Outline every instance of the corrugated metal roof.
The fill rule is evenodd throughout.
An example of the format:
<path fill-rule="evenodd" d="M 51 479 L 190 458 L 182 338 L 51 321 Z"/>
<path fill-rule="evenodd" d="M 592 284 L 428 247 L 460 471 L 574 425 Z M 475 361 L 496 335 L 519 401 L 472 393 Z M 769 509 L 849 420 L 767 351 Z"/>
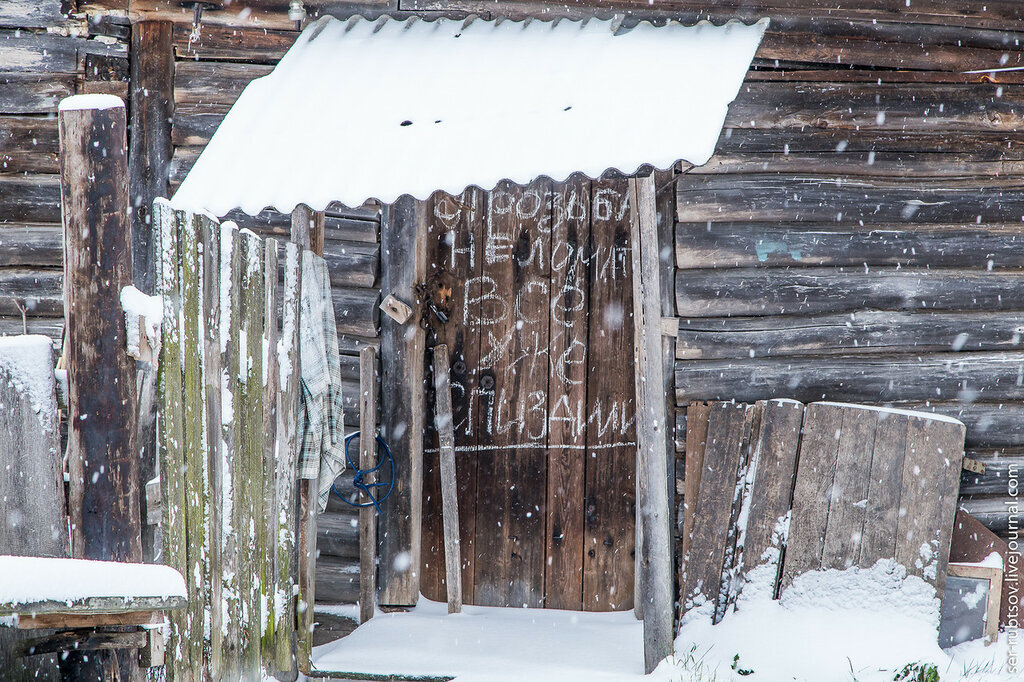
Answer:
<path fill-rule="evenodd" d="M 700 165 L 711 157 L 730 103 L 736 96 L 768 22 L 653 26 L 647 22 L 625 31 L 610 21 L 378 20 L 324 18 L 308 26 L 271 74 L 249 83 L 173 198 L 176 205 L 205 208 L 219 215 L 238 207 L 252 215 L 269 206 L 286 213 L 300 202 L 319 210 L 334 200 L 354 207 L 373 197 L 389 204 L 405 193 L 422 199 L 439 189 L 456 194 L 471 184 L 488 189 L 504 178 L 524 184 L 541 175 L 560 180 L 577 171 L 596 178 L 611 167 L 630 174 L 646 163 L 663 169 L 681 159 Z"/>

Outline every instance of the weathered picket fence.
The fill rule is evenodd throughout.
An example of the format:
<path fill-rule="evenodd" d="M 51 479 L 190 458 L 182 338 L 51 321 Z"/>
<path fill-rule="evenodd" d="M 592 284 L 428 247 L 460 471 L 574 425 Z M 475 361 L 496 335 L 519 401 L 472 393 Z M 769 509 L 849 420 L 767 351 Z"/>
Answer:
<path fill-rule="evenodd" d="M 166 669 L 170 680 L 258 678 L 261 672 L 291 672 L 295 667 L 296 497 L 298 374 L 301 254 L 295 243 L 284 244 L 283 289 L 279 285 L 279 243 L 208 216 L 174 209 L 161 198 L 154 203 L 154 233 L 159 235 L 157 288 L 164 305 L 158 388 L 158 422 L 164 561 L 186 575 L 190 608 L 172 617 Z"/>

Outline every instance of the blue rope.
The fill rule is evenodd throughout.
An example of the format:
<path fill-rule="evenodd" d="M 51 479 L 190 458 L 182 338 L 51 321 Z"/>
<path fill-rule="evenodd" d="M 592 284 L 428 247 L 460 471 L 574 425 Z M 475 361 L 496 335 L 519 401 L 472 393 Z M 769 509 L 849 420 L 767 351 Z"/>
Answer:
<path fill-rule="evenodd" d="M 385 456 L 373 468 L 366 470 L 359 469 L 352 460 L 349 454 L 349 446 L 352 441 L 359 436 L 360 432 L 356 431 L 345 438 L 345 455 L 348 466 L 354 471 L 353 482 L 356 489 L 364 493 L 371 501 L 364 503 L 353 502 L 341 494 L 332 483 L 331 490 L 342 500 L 353 507 L 365 507 L 374 506 L 379 514 L 383 513 L 380 505 L 388 498 L 393 490 L 396 470 L 395 460 L 387 444 L 380 435 L 376 435 L 376 441 L 383 449 Z M 389 463 L 391 471 L 390 481 L 386 482 L 366 483 L 365 477 L 375 473 L 384 465 L 385 461 Z M 387 490 L 383 497 L 377 498 L 373 495 L 371 488 L 378 488 L 387 486 Z"/>

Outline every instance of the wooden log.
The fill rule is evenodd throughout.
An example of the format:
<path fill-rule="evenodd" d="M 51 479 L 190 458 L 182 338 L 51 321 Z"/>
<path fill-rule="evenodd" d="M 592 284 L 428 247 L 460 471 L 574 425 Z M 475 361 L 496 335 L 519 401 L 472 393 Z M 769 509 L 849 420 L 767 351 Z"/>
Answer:
<path fill-rule="evenodd" d="M 987 153 L 970 152 L 955 154 L 929 152 L 849 151 L 845 148 L 840 151 L 834 149 L 824 153 L 772 153 L 760 154 L 744 152 L 718 153 L 705 165 L 688 170 L 688 174 L 695 175 L 736 173 L 741 174 L 776 172 L 790 174 L 811 174 L 822 173 L 832 175 L 896 178 L 902 177 L 937 178 L 999 177 L 1019 173 L 1024 163 L 1016 158 L 993 158 Z M 926 148 L 919 141 L 918 149 Z M 1014 151 L 1007 156 L 1017 156 Z"/>
<path fill-rule="evenodd" d="M 183 103 L 174 107 L 172 126 L 172 143 L 176 146 L 200 145 L 205 146 L 209 141 L 227 113 L 229 106 L 222 104 L 207 104 Z M 0 87 L 0 110 L 2 110 L 4 101 L 2 84 Z M 42 99 L 42 104 L 35 104 L 37 108 L 45 105 L 46 100 Z"/>
<path fill-rule="evenodd" d="M 24 641 L 18 649 L 22 656 L 31 656 L 72 651 L 91 651 L 121 649 L 139 649 L 147 645 L 147 632 L 142 630 L 122 632 L 99 632 L 92 630 L 73 630 L 69 632 L 61 632 Z"/>
<path fill-rule="evenodd" d="M 125 113 L 123 103 L 112 96 L 96 108 L 78 108 L 75 100 L 66 102 L 59 115 L 66 264 L 67 362 L 70 393 L 69 434 L 70 503 L 75 555 L 84 558 L 129 561 L 141 561 L 140 481 L 136 444 L 137 414 L 135 368 L 125 349 L 125 324 L 120 302 L 120 290 L 131 283 L 131 262 Z M 80 106 L 96 106 L 88 100 Z"/>
<path fill-rule="evenodd" d="M 187 22 L 174 24 L 174 44 L 177 56 L 184 59 L 201 60 L 232 60 L 268 64 L 276 64 L 293 43 L 298 34 L 292 25 L 286 30 L 270 29 L 262 27 L 250 27 L 241 25 L 235 20 L 225 25 L 209 24 L 205 23 L 198 39 L 191 38 L 191 27 Z"/>
<path fill-rule="evenodd" d="M 335 604 L 354 604 L 359 600 L 359 586 L 360 568 L 358 559 L 344 559 L 333 557 L 320 557 L 316 563 L 316 580 L 318 587 L 317 593 L 318 603 Z"/>
<path fill-rule="evenodd" d="M 455 442 L 449 373 L 449 362 L 448 346 L 439 343 L 433 350 L 433 370 L 436 406 L 435 411 L 435 424 L 439 437 L 441 484 L 446 570 L 448 613 L 460 613 L 462 607 L 461 560 L 455 455 Z"/>
<path fill-rule="evenodd" d="M 414 605 L 418 597 L 421 537 L 422 469 L 424 394 L 424 352 L 425 334 L 419 326 L 419 310 L 405 325 L 399 325 L 388 318 L 381 320 L 381 356 L 388 359 L 383 365 L 381 384 L 381 434 L 395 454 L 398 471 L 393 492 L 384 505 L 378 531 L 381 537 L 379 573 L 379 602 L 383 605 Z M 405 197 L 391 206 L 382 222 L 381 247 L 382 252 L 381 275 L 382 290 L 406 301 L 415 301 L 413 286 L 424 280 L 426 244 L 424 204 Z"/>
<path fill-rule="evenodd" d="M 360 389 L 359 393 L 360 443 L 359 468 L 366 471 L 376 467 L 376 426 L 377 420 L 376 381 L 377 363 L 375 350 L 371 347 L 365 347 L 360 354 Z M 360 563 L 360 623 L 366 623 L 374 614 L 377 592 L 376 584 L 377 526 L 376 512 L 374 506 L 360 508 L 358 526 L 358 543 Z M 366 480 L 367 485 L 375 482 L 376 477 L 371 475 Z M 365 504 L 370 501 L 364 499 L 360 501 Z"/>
<path fill-rule="evenodd" d="M 359 517 L 362 511 L 357 513 L 345 512 L 341 513 L 326 511 L 318 515 L 317 542 L 317 549 L 319 556 L 331 556 L 348 559 L 360 558 L 363 545 L 360 540 L 361 527 Z"/>
<path fill-rule="evenodd" d="M 680 359 L 741 359 L 809 355 L 927 353 L 947 351 L 1013 351 L 1020 347 L 1024 320 L 1024 314 L 1012 312 L 894 312 L 871 310 L 832 315 L 713 318 L 686 318 L 679 321 L 676 355 Z"/>
<path fill-rule="evenodd" d="M 751 359 L 741 362 L 723 360 L 682 362 L 677 365 L 677 404 L 695 400 L 727 400 L 751 401 L 778 397 L 789 397 L 806 402 L 821 400 L 836 400 L 850 402 L 957 400 L 969 403 L 979 400 L 1019 400 L 1024 392 L 1018 382 L 1024 354 L 1008 353 L 951 353 L 887 356 L 835 356 L 820 358 Z"/>
<path fill-rule="evenodd" d="M 990 530 L 1006 539 L 1006 536 L 1014 530 L 1010 525 L 1011 513 L 1007 510 L 1016 504 L 1017 497 L 1005 495 L 974 497 L 962 499 L 959 504 L 960 508 L 974 517 Z"/>
<path fill-rule="evenodd" d="M 171 42 L 172 28 L 171 23 L 143 21 L 134 24 L 132 32 L 131 71 L 132 92 L 131 111 L 130 185 L 132 212 L 132 225 L 135 286 L 146 293 L 152 293 L 154 272 L 151 208 L 155 197 L 169 197 L 168 177 L 171 154 L 171 122 L 174 98 L 174 60 Z"/>
<path fill-rule="evenodd" d="M 9 115 L 0 117 L 0 141 L 4 147 L 0 151 L 0 168 L 4 172 L 59 173 L 58 147 L 58 130 L 56 118 L 42 116 L 13 116 Z"/>
<path fill-rule="evenodd" d="M 249 62 L 236 62 L 183 60 L 179 62 L 174 73 L 174 102 L 179 103 L 218 104 L 233 105 L 244 88 L 252 80 L 269 74 L 273 68 L 269 65 L 254 64 Z"/>
<path fill-rule="evenodd" d="M 59 0 L 11 0 L 0 7 L 0 25 L 28 28 L 42 28 L 55 27 L 63 24 L 66 19 L 63 3 Z"/>
<path fill-rule="evenodd" d="M 47 223 L 61 223 L 60 204 L 60 176 L 45 174 L 1 174 L 0 179 L 0 216 L 8 222 Z"/>
<path fill-rule="evenodd" d="M 731 106 L 724 125 L 736 128 L 810 128 L 922 131 L 940 126 L 945 131 L 976 132 L 1019 129 L 1021 117 L 1020 103 L 1024 90 L 1021 86 L 996 84 L 870 83 L 762 82 L 745 82 Z M 821 102 L 842 101 L 842 106 L 823 108 Z"/>
<path fill-rule="evenodd" d="M 279 671 L 296 667 L 293 646 L 296 618 L 294 591 L 296 583 L 296 471 L 300 446 L 298 416 L 299 410 L 301 371 L 299 348 L 301 297 L 301 260 L 299 248 L 293 243 L 286 243 L 285 249 L 281 337 L 275 352 L 279 369 L 279 388 L 276 435 L 278 465 L 276 483 L 277 491 L 278 544 L 276 557 L 278 597 L 283 608 L 278 612 L 277 638 L 275 660 Z"/>
<path fill-rule="evenodd" d="M 741 269 L 688 271 L 676 274 L 676 305 L 680 317 L 707 317 L 815 314 L 849 312 L 861 310 L 1014 310 L 1024 290 L 1024 279 L 1015 271 L 969 271 L 943 268 L 915 269 L 906 268 L 842 269 L 801 268 L 784 270 Z"/>
<path fill-rule="evenodd" d="M 676 229 L 676 263 L 680 269 L 705 268 L 789 267 L 839 266 L 855 267 L 893 265 L 908 267 L 963 267 L 984 268 L 1021 267 L 1024 263 L 1021 246 L 1024 241 L 1018 224 L 994 225 L 912 225 L 897 224 L 875 227 L 764 223 L 678 223 Z"/>
<path fill-rule="evenodd" d="M 657 229 L 656 194 L 653 176 L 629 179 L 632 226 L 631 233 L 636 407 L 637 477 L 638 484 L 637 517 L 639 548 L 637 564 L 641 589 L 636 601 L 643 601 L 645 672 L 649 673 L 672 651 L 673 567 L 671 528 L 667 485 L 668 473 L 665 453 L 668 424 L 665 409 L 661 322 L 660 246 Z"/>
<path fill-rule="evenodd" d="M 0 76 L 0 114 L 39 114 L 56 112 L 58 104 L 62 99 L 74 95 L 76 91 L 76 76 L 68 74 L 53 74 L 13 73 Z"/>
<path fill-rule="evenodd" d="M 980 223 L 1019 222 L 1024 212 L 1024 201 L 1019 200 L 1020 182 L 1011 178 L 984 178 L 919 180 L 761 174 L 734 175 L 687 175 L 677 183 L 677 215 L 680 222 L 699 223 L 705 222 L 754 221 L 822 222 L 879 225 L 930 223 Z"/>
<path fill-rule="evenodd" d="M 59 270 L 20 268 L 0 269 L 0 314 L 16 317 L 20 322 L 24 314 L 26 318 L 31 317 L 56 317 L 61 315 L 65 308 L 61 293 L 63 279 Z"/>
<path fill-rule="evenodd" d="M 1014 131 L 952 131 L 930 128 L 913 131 L 864 130 L 803 128 L 798 135 L 785 128 L 746 129 L 726 127 L 720 137 L 716 149 L 716 154 L 807 154 L 824 153 L 828 159 L 841 154 L 877 153 L 921 153 L 925 151 L 946 154 L 975 154 L 990 161 L 1002 159 L 1020 160 L 1024 151 L 1019 145 L 1022 133 Z M 830 71 L 836 75 L 844 72 Z"/>
<path fill-rule="evenodd" d="M 1002 448 L 998 449 L 968 450 L 964 455 L 982 463 L 985 468 L 983 474 L 965 470 L 961 472 L 960 494 L 964 496 L 1007 495 L 1012 482 L 1011 471 L 1015 470 L 1017 474 L 1024 469 L 1024 451 L 1018 448 Z"/>

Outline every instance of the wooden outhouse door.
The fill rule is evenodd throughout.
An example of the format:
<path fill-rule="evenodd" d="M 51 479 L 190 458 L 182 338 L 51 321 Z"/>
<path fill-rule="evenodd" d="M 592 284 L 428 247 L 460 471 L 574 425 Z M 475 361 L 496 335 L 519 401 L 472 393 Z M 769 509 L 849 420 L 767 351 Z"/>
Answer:
<path fill-rule="evenodd" d="M 465 601 L 481 605 L 547 607 L 594 610 L 630 609 L 633 605 L 635 525 L 633 330 L 627 180 L 592 180 L 576 175 L 563 184 L 541 179 L 525 187 L 504 182 L 490 192 L 472 189 L 457 197 L 438 193 L 428 203 L 427 292 L 437 311 L 429 311 L 428 345 L 444 342 L 450 346 Z M 445 601 L 440 489 L 436 433 L 428 432 L 425 441 L 422 591 L 428 598 Z"/>

